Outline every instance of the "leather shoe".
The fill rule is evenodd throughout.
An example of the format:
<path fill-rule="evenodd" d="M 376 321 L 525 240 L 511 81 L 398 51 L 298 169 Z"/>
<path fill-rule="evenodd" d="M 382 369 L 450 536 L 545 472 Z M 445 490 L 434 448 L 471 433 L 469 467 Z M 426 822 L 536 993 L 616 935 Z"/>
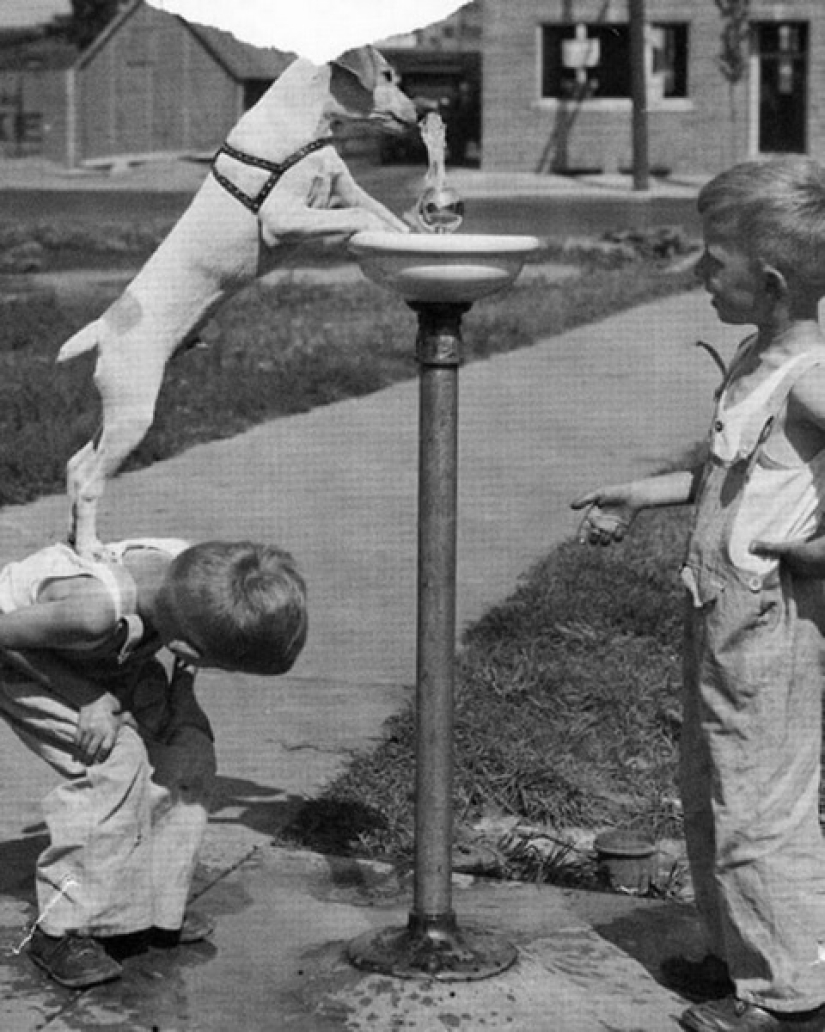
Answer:
<path fill-rule="evenodd" d="M 810 1011 L 785 1013 L 769 1011 L 731 996 L 724 999 L 697 1004 L 684 1012 L 679 1019 L 681 1026 L 691 1032 L 792 1032 L 823 1032 L 825 1028 L 825 1006 Z"/>
<path fill-rule="evenodd" d="M 85 989 L 120 978 L 122 974 L 122 966 L 106 953 L 102 945 L 92 937 L 73 932 L 57 937 L 48 935 L 35 926 L 28 947 L 30 959 L 60 985 L 77 990 Z"/>

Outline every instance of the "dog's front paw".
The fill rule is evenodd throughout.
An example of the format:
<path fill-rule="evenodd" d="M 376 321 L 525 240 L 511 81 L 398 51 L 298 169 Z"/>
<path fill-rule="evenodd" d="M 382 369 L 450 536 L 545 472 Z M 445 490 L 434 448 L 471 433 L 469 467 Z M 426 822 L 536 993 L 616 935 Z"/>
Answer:
<path fill-rule="evenodd" d="M 373 230 L 384 232 L 396 232 L 404 234 L 410 233 L 411 227 L 406 212 L 401 219 L 388 210 L 380 213 L 366 212 L 369 217 L 369 224 L 366 228 Z"/>
<path fill-rule="evenodd" d="M 408 232 L 423 233 L 431 233 L 435 231 L 426 225 L 421 218 L 418 205 L 415 206 L 404 212 L 402 217 L 405 223 Z"/>

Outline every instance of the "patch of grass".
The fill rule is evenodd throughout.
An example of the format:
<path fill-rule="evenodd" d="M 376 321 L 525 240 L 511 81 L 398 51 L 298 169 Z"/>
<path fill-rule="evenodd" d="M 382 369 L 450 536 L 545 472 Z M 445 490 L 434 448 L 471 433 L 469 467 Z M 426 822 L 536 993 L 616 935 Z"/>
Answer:
<path fill-rule="evenodd" d="M 374 391 L 417 374 L 414 357 L 415 315 L 394 296 L 365 282 L 356 286 L 254 285 L 227 303 L 203 331 L 204 348 L 191 350 L 169 363 L 152 431 L 129 461 L 127 468 L 146 466 L 202 442 L 231 436 L 260 422 Z M 52 294 L 0 300 L 0 403 L 0 505 L 29 501 L 45 493 L 63 490 L 67 458 L 90 437 L 100 417 L 89 355 L 59 367 L 53 363 L 60 345 L 86 323 L 99 316 L 111 299 L 100 293 L 58 302 Z M 538 336 L 549 335 L 689 286 L 688 276 L 664 274 L 653 264 L 640 262 L 613 269 L 586 266 L 579 277 L 559 283 L 529 282 L 501 296 L 477 303 L 464 321 L 465 357 L 470 361 L 531 344 Z"/>
<path fill-rule="evenodd" d="M 173 219 L 150 219 L 139 222 L 76 223 L 40 221 L 30 222 L 14 220 L 0 221 L 0 271 L 13 273 L 78 267 L 97 268 L 126 267 L 139 264 L 146 260 L 162 241 L 173 225 Z"/>
<path fill-rule="evenodd" d="M 455 802 L 457 843 L 483 818 L 501 813 L 563 833 L 571 828 L 630 827 L 656 838 L 680 833 L 675 774 L 680 721 L 679 706 L 682 587 L 676 573 L 687 530 L 687 513 L 674 510 L 642 514 L 624 546 L 604 551 L 567 542 L 525 575 L 513 595 L 468 629 L 458 663 L 455 708 Z M 386 741 L 370 754 L 357 757 L 350 769 L 306 809 L 289 831 L 289 839 L 318 849 L 319 813 L 357 811 L 361 820 L 351 832 L 339 821 L 334 838 L 335 850 L 408 860 L 413 850 L 414 716 L 411 708 L 389 721 Z M 555 869 L 570 867 L 558 851 L 532 865 L 532 876 L 551 878 Z M 507 862 L 511 869 L 526 858 L 512 855 Z"/>

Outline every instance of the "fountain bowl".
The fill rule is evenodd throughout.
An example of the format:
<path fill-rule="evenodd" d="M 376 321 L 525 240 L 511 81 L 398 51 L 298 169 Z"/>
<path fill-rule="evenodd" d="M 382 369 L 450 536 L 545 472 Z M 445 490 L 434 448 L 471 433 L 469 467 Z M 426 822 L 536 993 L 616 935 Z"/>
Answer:
<path fill-rule="evenodd" d="M 470 303 L 506 288 L 516 279 L 528 257 L 539 249 L 541 243 L 536 237 L 515 235 L 397 233 L 366 231 L 355 234 L 348 244 L 368 279 L 397 293 L 407 302 L 430 303 Z"/>

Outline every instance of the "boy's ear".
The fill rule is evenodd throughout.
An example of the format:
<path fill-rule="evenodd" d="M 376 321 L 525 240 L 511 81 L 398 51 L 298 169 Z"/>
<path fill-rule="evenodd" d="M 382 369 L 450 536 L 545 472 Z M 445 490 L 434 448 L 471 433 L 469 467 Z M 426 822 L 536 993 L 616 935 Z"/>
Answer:
<path fill-rule="evenodd" d="M 787 281 L 783 273 L 774 267 L 766 265 L 763 269 L 763 280 L 766 291 L 769 295 L 776 300 L 780 300 L 788 296 L 788 286 Z"/>

